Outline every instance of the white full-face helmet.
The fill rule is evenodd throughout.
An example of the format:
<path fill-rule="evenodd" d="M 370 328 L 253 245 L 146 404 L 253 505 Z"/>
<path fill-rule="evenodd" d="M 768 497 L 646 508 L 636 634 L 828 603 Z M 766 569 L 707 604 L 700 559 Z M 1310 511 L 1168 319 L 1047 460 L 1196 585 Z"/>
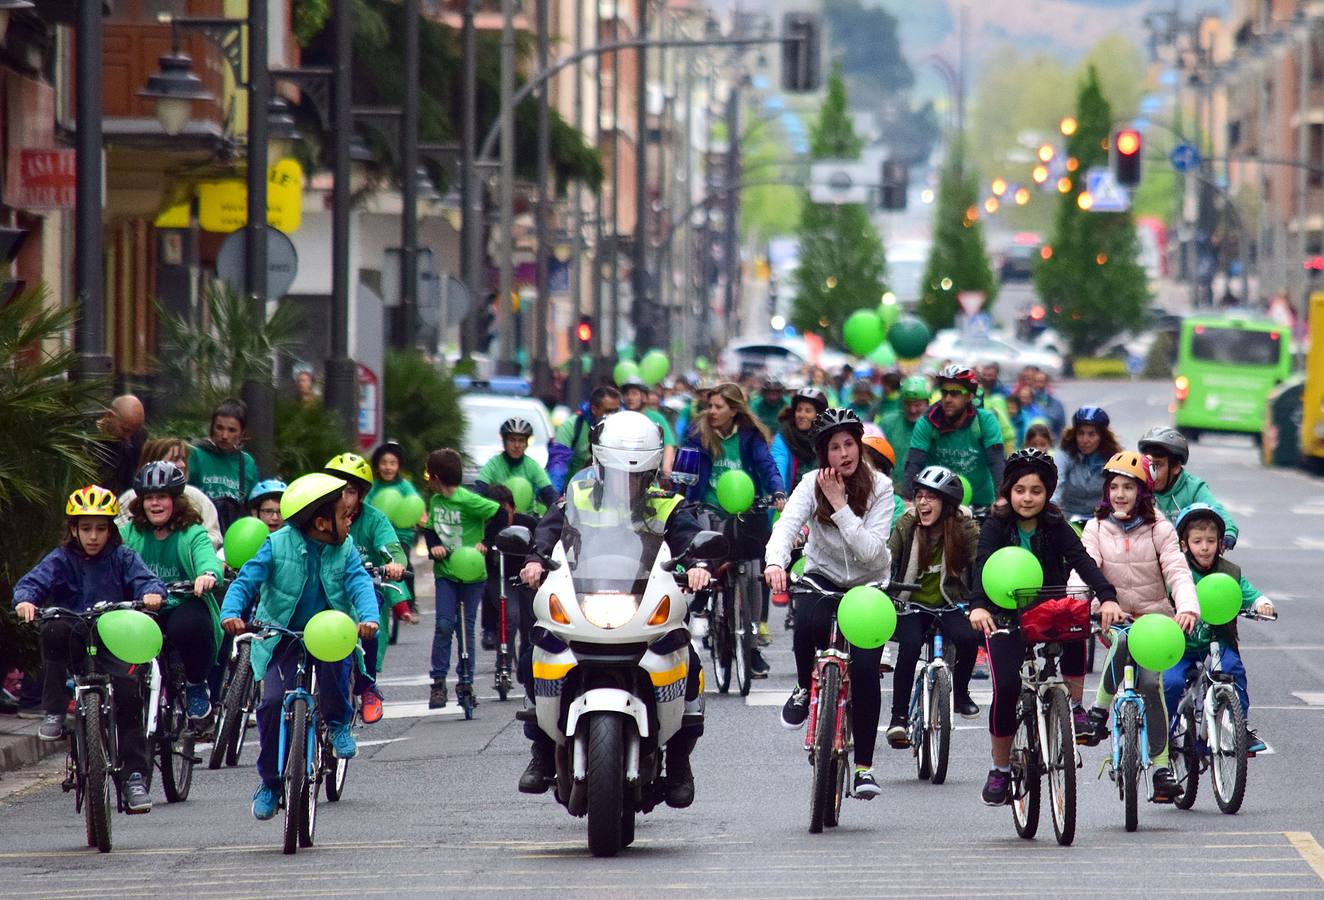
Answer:
<path fill-rule="evenodd" d="M 663 441 L 659 426 L 642 413 L 630 411 L 619 411 L 606 417 L 601 424 L 599 432 L 593 445 L 593 458 L 604 475 L 608 472 L 619 472 L 633 474 L 652 473 L 661 467 L 663 456 Z"/>

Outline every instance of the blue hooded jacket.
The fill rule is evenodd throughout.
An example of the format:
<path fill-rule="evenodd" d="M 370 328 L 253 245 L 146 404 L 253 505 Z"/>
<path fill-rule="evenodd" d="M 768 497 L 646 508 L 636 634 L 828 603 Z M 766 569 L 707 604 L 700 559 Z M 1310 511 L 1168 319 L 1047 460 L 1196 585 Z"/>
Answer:
<path fill-rule="evenodd" d="M 757 496 L 766 496 L 786 493 L 785 487 L 768 445 L 759 431 L 751 427 L 743 427 L 739 432 L 741 466 L 751 477 L 754 482 Z M 700 464 L 698 481 L 687 488 L 685 498 L 692 502 L 703 502 L 708 490 L 713 466 L 712 456 L 703 444 L 697 423 L 690 427 L 683 446 L 697 448 L 700 454 Z"/>
<path fill-rule="evenodd" d="M 89 559 L 79 551 L 61 545 L 52 551 L 18 581 L 13 590 L 13 604 L 28 602 L 38 606 L 57 606 L 80 612 L 90 609 L 95 603 L 103 601 L 117 602 L 141 600 L 146 594 L 166 595 L 165 585 L 146 565 L 137 553 L 125 546 L 121 545 L 105 550 L 95 558 Z"/>

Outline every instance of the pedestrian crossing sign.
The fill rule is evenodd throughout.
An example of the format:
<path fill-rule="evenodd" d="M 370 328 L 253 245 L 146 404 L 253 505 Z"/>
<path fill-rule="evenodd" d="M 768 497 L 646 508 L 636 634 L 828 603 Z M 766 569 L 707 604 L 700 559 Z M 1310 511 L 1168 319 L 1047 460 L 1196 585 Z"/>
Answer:
<path fill-rule="evenodd" d="M 1089 212 L 1127 212 L 1130 208 L 1131 200 L 1129 191 L 1117 183 L 1110 168 L 1106 167 L 1095 167 L 1088 170 L 1086 178 L 1087 189 L 1093 200 L 1093 204 L 1089 208 Z"/>

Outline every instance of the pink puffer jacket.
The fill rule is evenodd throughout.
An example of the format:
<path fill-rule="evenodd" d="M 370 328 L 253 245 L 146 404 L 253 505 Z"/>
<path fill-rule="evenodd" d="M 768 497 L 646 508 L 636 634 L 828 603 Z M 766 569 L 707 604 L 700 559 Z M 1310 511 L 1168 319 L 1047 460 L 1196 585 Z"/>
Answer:
<path fill-rule="evenodd" d="M 1174 611 L 1168 595 L 1176 602 L 1176 612 L 1199 613 L 1199 605 L 1193 580 L 1174 526 L 1159 512 L 1154 524 L 1143 524 L 1127 533 L 1112 519 L 1090 519 L 1084 527 L 1082 542 L 1086 550 L 1099 566 L 1105 576 L 1116 588 L 1118 601 L 1124 612 L 1133 617 L 1155 612 L 1173 616 Z"/>

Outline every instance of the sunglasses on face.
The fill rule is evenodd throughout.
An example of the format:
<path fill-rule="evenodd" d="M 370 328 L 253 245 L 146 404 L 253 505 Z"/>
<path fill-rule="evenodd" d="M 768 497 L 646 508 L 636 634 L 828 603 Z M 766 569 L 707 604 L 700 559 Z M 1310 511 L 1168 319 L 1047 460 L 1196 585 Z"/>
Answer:
<path fill-rule="evenodd" d="M 959 397 L 969 396 L 970 392 L 964 389 L 958 388 L 945 388 L 940 391 L 942 396 L 946 397 L 950 396 Z"/>

